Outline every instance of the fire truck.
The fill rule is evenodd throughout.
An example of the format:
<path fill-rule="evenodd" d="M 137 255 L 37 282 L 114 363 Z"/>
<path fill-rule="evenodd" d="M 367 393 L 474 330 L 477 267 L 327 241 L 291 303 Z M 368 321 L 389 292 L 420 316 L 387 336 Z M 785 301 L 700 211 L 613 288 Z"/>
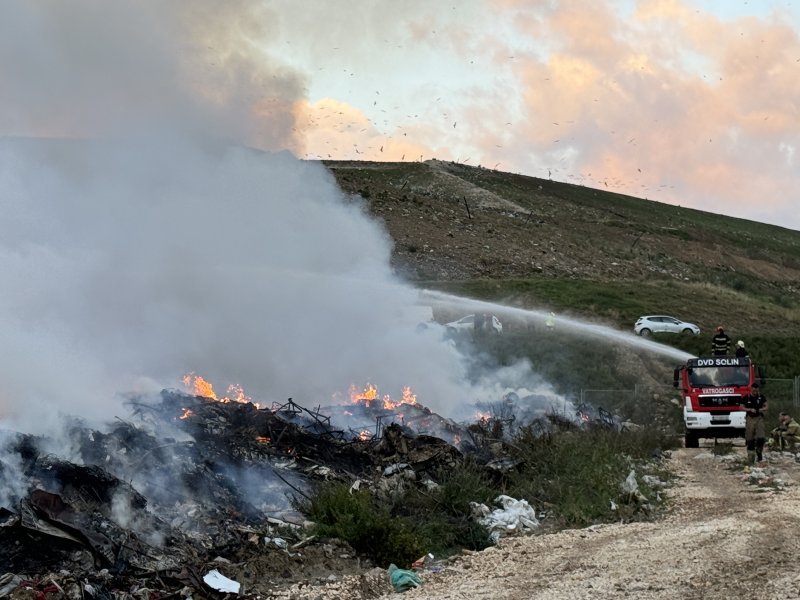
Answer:
<path fill-rule="evenodd" d="M 685 431 L 685 447 L 690 448 L 697 448 L 701 438 L 730 438 L 743 437 L 745 430 L 745 412 L 739 408 L 744 397 L 750 393 L 752 384 L 758 380 L 763 387 L 765 376 L 764 367 L 758 367 L 747 357 L 723 356 L 690 358 L 686 364 L 674 369 L 673 386 L 681 390 Z"/>

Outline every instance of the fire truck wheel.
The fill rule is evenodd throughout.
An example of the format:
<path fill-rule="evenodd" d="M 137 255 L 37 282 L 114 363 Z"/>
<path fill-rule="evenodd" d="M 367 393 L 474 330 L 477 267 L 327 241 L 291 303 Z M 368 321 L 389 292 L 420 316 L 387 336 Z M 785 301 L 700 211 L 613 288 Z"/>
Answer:
<path fill-rule="evenodd" d="M 699 438 L 697 434 L 690 432 L 686 432 L 685 437 L 685 448 L 699 448 Z"/>

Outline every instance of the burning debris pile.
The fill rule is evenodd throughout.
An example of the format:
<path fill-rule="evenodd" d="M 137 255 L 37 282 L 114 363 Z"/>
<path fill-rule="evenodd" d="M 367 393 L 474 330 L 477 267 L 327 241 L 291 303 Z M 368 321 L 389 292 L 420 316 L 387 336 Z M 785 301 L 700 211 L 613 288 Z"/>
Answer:
<path fill-rule="evenodd" d="M 489 468 L 514 468 L 502 455 L 502 436 L 513 421 L 514 398 L 505 398 L 500 415 L 485 415 L 467 427 L 425 409 L 408 391 L 400 403 L 379 398 L 368 389 L 351 395 L 351 402 L 325 408 L 307 409 L 291 400 L 265 409 L 241 397 L 235 401 L 165 390 L 156 401 L 130 400 L 131 419 L 117 421 L 104 433 L 75 420 L 68 423 L 66 437 L 55 452 L 51 440 L 20 433 L 0 432 L 0 572 L 0 598 L 24 588 L 62 593 L 74 598 L 149 590 L 167 594 L 182 590 L 209 591 L 201 576 L 232 557 L 249 557 L 227 571 L 263 591 L 282 575 L 271 572 L 261 583 L 243 564 L 252 564 L 255 556 L 280 553 L 285 559 L 266 561 L 276 566 L 289 556 L 299 563 L 314 545 L 303 537 L 303 516 L 294 510 L 292 500 L 306 495 L 314 479 L 338 479 L 356 485 L 366 480 L 377 490 L 391 491 L 391 482 L 410 478 L 421 483 L 462 460 L 466 452 L 482 457 Z M 356 559 L 351 550 L 343 549 L 337 555 Z"/>

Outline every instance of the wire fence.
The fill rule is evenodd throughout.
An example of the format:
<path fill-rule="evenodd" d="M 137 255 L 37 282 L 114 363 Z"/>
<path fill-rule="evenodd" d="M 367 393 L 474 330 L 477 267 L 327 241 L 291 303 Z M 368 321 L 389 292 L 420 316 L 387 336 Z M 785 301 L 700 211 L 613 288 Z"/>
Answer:
<path fill-rule="evenodd" d="M 661 385 L 636 385 L 632 388 L 604 389 L 580 388 L 580 402 L 597 406 L 637 406 L 646 405 L 653 401 L 676 399 L 680 402 L 680 393 L 673 386 Z M 763 393 L 771 404 L 782 410 L 786 407 L 800 408 L 800 375 L 793 378 L 768 378 L 764 380 Z"/>

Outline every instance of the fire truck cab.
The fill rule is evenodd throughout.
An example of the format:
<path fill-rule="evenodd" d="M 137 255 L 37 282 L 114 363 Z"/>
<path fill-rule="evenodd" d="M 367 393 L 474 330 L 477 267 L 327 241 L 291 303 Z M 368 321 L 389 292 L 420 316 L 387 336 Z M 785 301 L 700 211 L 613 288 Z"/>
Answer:
<path fill-rule="evenodd" d="M 730 438 L 743 437 L 745 430 L 745 412 L 739 408 L 744 397 L 750 393 L 752 384 L 759 380 L 763 387 L 765 374 L 762 367 L 757 368 L 748 357 L 722 356 L 690 358 L 686 364 L 674 369 L 673 386 L 681 390 L 685 431 L 685 447 L 690 448 L 697 448 L 701 438 Z"/>

